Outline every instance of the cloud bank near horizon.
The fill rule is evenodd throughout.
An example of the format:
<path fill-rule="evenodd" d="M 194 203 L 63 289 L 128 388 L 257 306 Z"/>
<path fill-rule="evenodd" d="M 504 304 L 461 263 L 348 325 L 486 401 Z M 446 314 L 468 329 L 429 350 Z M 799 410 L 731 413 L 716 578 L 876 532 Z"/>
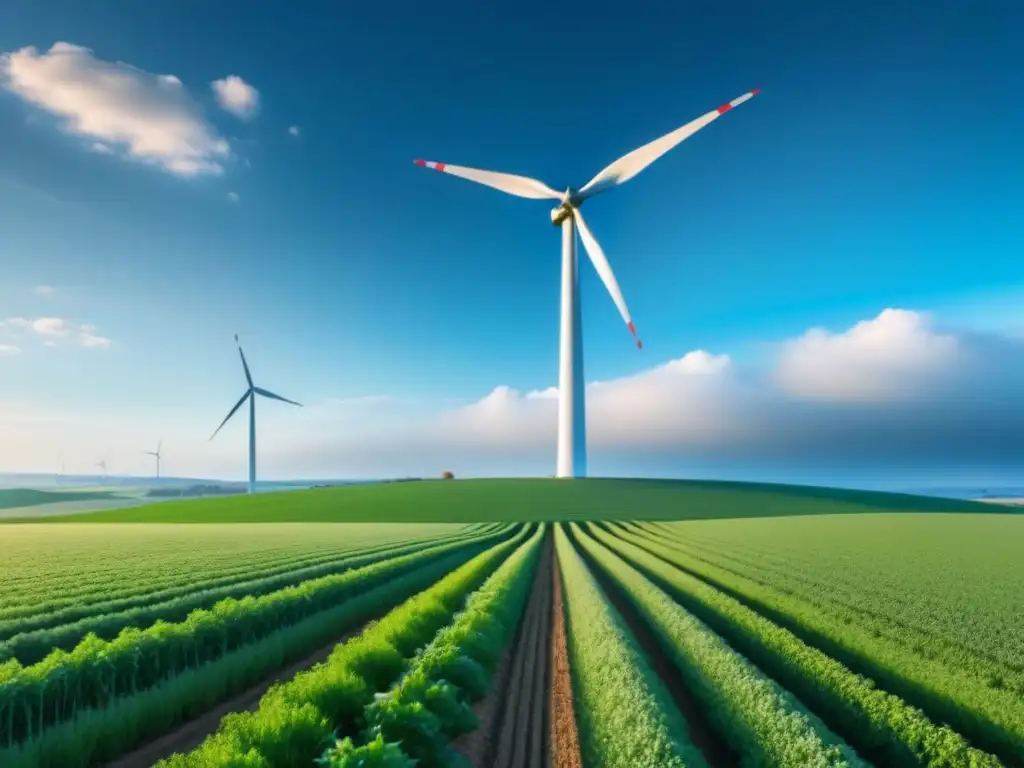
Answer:
<path fill-rule="evenodd" d="M 637 473 L 637 466 L 662 474 L 686 474 L 693 467 L 721 465 L 862 468 L 1012 467 L 1024 462 L 1024 340 L 940 326 L 928 313 L 888 309 L 841 332 L 814 327 L 798 337 L 775 342 L 763 363 L 750 364 L 700 349 L 635 374 L 587 384 L 589 466 L 597 474 Z M 385 394 L 327 400 L 300 410 L 265 408 L 259 417 L 260 476 L 266 479 L 301 476 L 366 477 L 428 475 L 450 468 L 458 474 L 549 474 L 553 468 L 558 390 L 552 387 L 524 392 L 500 385 L 475 402 L 447 408 L 438 400 L 390 397 Z M 222 414 L 211 414 L 210 424 L 195 422 L 194 415 L 165 414 L 169 429 L 147 424 L 143 415 L 108 415 L 106 447 L 95 444 L 96 417 L 32 416 L 34 409 L 0 408 L 0 426 L 19 433 L 21 466 L 46 443 L 49 457 L 59 450 L 102 454 L 123 443 L 126 452 L 136 451 L 160 431 L 168 451 L 167 471 L 175 474 L 237 477 L 245 474 L 245 425 L 228 426 L 213 444 L 205 439 Z M 0 456 L 6 466 L 19 457 Z M 127 423 L 146 425 L 143 432 Z"/>

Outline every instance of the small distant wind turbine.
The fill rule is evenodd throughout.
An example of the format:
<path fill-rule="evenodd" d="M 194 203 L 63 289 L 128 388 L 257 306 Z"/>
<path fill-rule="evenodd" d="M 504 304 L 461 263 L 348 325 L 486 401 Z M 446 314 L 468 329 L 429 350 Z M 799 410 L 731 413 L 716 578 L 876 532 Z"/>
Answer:
<path fill-rule="evenodd" d="M 97 467 L 101 468 L 102 472 L 102 475 L 105 481 L 107 474 L 107 459 L 103 459 L 96 463 Z"/>
<path fill-rule="evenodd" d="M 157 446 L 156 451 L 143 451 L 144 454 L 150 455 L 155 457 L 156 461 L 156 478 L 159 479 L 160 477 L 160 470 L 161 450 L 162 440 L 159 440 Z"/>
<path fill-rule="evenodd" d="M 578 190 L 570 187 L 560 192 L 535 179 L 511 174 L 482 170 L 430 161 L 414 160 L 415 164 L 469 180 L 523 198 L 558 201 L 558 206 L 550 212 L 552 223 L 562 229 L 562 249 L 558 429 L 556 477 L 586 477 L 585 401 L 582 340 L 580 332 L 581 318 L 576 237 L 578 232 L 584 248 L 632 334 L 638 347 L 642 346 L 616 278 L 606 257 L 579 210 L 584 201 L 597 193 L 625 183 L 674 147 L 731 109 L 747 101 L 760 91 L 753 90 L 709 112 L 681 127 L 625 155 L 605 168 Z"/>
<path fill-rule="evenodd" d="M 256 437 L 255 414 L 255 396 L 258 395 L 301 407 L 300 403 L 287 399 L 262 388 L 255 386 L 237 335 L 236 333 L 234 337 L 238 349 L 247 381 L 248 387 L 246 392 L 231 410 L 211 437 L 211 441 L 221 429 L 248 399 L 249 403 L 249 470 L 248 493 L 255 493 L 256 473 Z"/>

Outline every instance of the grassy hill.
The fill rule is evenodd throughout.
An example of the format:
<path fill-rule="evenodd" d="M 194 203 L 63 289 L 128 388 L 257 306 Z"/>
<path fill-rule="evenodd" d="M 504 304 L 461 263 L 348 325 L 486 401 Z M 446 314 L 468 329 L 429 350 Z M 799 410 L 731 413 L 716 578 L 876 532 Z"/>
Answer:
<path fill-rule="evenodd" d="M 403 522 L 407 523 L 562 520 L 685 520 L 899 512 L 1020 514 L 1020 510 L 997 505 L 910 495 L 797 486 L 724 482 L 611 479 L 562 480 L 544 479 L 491 479 L 485 480 L 429 481 L 314 489 L 247 496 L 174 501 L 98 512 L 45 518 L 45 522 L 93 523 L 100 522 L 175 523 L 342 522 Z"/>

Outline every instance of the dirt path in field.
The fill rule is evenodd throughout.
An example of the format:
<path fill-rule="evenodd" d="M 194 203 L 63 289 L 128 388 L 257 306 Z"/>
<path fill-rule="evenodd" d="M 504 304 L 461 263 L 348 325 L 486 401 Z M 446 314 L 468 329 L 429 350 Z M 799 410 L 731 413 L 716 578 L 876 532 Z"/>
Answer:
<path fill-rule="evenodd" d="M 574 707 L 561 581 L 558 569 L 554 566 L 552 574 L 553 597 L 552 605 L 551 670 L 551 682 L 549 694 L 549 768 L 582 768 L 582 758 Z"/>
<path fill-rule="evenodd" d="M 690 691 L 679 670 L 663 651 L 654 634 L 620 589 L 600 568 L 575 540 L 571 531 L 567 531 L 584 560 L 610 602 L 622 617 L 644 653 L 652 668 L 667 688 L 674 702 L 687 721 L 691 741 L 702 753 L 712 768 L 734 768 L 740 765 L 739 755 L 723 740 L 713 730 L 700 704 Z"/>
<path fill-rule="evenodd" d="M 548 535 L 523 617 L 495 675 L 490 692 L 474 709 L 480 719 L 480 728 L 453 741 L 452 748 L 481 768 L 548 768 L 548 747 L 547 708 L 549 676 L 553 562 L 554 558 L 553 537 Z"/>
<path fill-rule="evenodd" d="M 106 768 L 149 768 L 157 761 L 180 752 L 187 752 L 199 746 L 208 736 L 216 731 L 222 718 L 231 712 L 255 711 L 261 698 L 273 684 L 289 680 L 298 673 L 326 660 L 336 646 L 361 633 L 365 623 L 306 657 L 282 669 L 202 714 L 180 725 L 172 731 L 107 764 Z"/>

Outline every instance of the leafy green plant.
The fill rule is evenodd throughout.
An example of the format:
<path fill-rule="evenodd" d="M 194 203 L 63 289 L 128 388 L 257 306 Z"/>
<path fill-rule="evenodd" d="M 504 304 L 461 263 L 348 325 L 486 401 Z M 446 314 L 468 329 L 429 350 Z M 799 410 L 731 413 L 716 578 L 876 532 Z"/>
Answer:
<path fill-rule="evenodd" d="M 546 531 L 543 525 L 528 541 L 507 559 L 467 601 L 465 608 L 412 660 L 407 671 L 390 691 L 377 697 L 365 710 L 368 737 L 401 744 L 403 751 L 425 767 L 448 763 L 446 749 L 451 739 L 476 729 L 479 723 L 469 704 L 486 694 L 495 665 L 512 634 L 525 605 L 536 571 Z"/>
<path fill-rule="evenodd" d="M 706 768 L 707 764 L 700 752 L 690 742 L 686 723 L 664 686 L 649 665 L 621 617 L 608 602 L 594 578 L 562 528 L 557 526 L 555 542 L 564 590 L 569 647 L 574 691 L 578 704 L 579 725 L 584 764 L 604 768 Z"/>
<path fill-rule="evenodd" d="M 190 753 L 176 755 L 157 764 L 163 768 L 204 768 L 228 765 L 240 755 L 260 754 L 275 768 L 306 767 L 323 753 L 336 732 L 352 734 L 358 729 L 359 721 L 341 719 L 363 711 L 372 698 L 372 691 L 387 687 L 402 674 L 406 659 L 413 655 L 453 616 L 468 594 L 481 585 L 530 531 L 525 526 L 514 538 L 495 545 L 449 573 L 437 583 L 403 603 L 380 620 L 369 624 L 358 637 L 337 646 L 326 661 L 296 675 L 292 680 L 275 686 L 263 696 L 257 710 L 225 718 L 216 732 Z M 353 677 L 362 678 L 363 685 L 355 684 Z M 306 712 L 301 718 L 288 713 Z"/>
<path fill-rule="evenodd" d="M 678 605 L 664 592 L 606 548 L 584 533 L 578 525 L 572 524 L 573 534 L 580 546 L 619 587 L 654 633 L 663 649 L 679 669 L 693 694 L 703 706 L 711 723 L 723 738 L 728 739 L 750 765 L 769 765 L 781 768 L 805 768 L 809 766 L 866 766 L 856 753 L 790 694 L 754 667 L 725 643 L 705 625 Z"/>
<path fill-rule="evenodd" d="M 594 537 L 646 574 L 655 579 L 683 601 L 684 606 L 706 621 L 732 645 L 821 714 L 825 714 L 859 751 L 878 762 L 893 766 L 941 765 L 946 766 L 1000 766 L 999 759 L 971 747 L 964 738 L 948 727 L 934 725 L 921 711 L 909 706 L 898 697 L 878 688 L 869 680 L 853 673 L 841 664 L 733 598 L 670 564 L 653 552 L 671 561 L 672 550 L 621 531 L 617 537 L 596 526 L 589 526 Z"/>

